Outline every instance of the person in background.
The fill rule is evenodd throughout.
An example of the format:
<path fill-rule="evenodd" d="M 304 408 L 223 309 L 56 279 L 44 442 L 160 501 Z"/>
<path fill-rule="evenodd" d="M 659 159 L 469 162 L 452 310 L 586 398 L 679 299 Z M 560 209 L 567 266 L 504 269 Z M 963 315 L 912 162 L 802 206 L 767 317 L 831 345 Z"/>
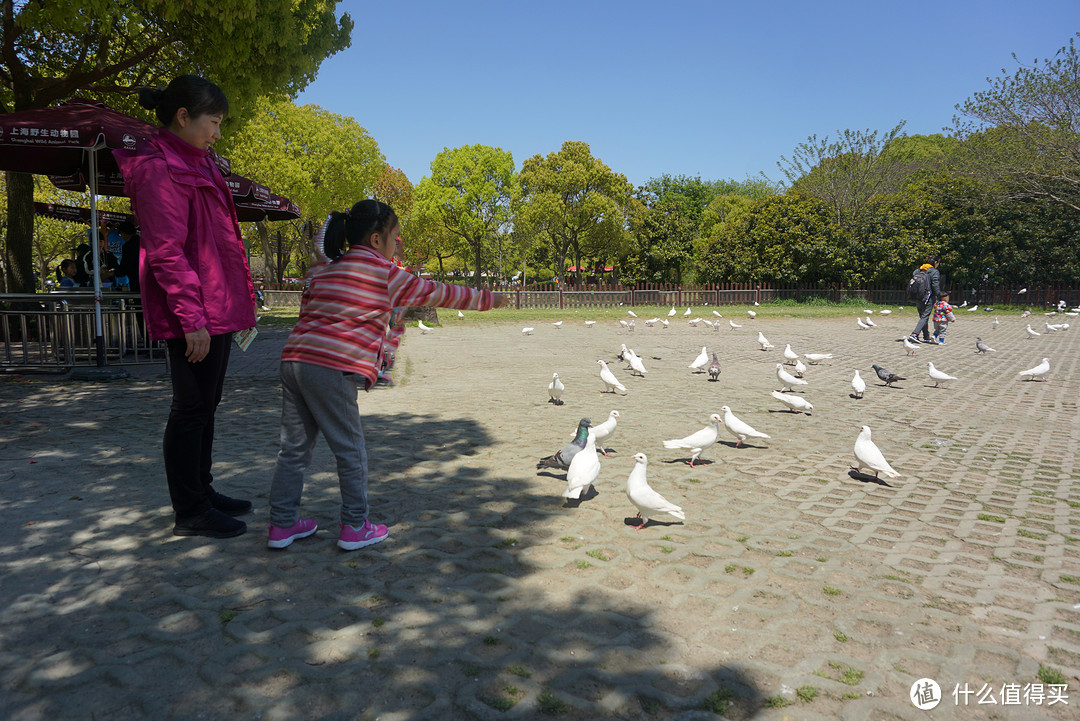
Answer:
<path fill-rule="evenodd" d="M 121 251 L 119 270 L 119 276 L 126 279 L 127 285 L 131 292 L 138 293 L 140 288 L 139 277 L 140 236 L 136 227 L 131 221 L 125 220 L 120 224 L 118 231 L 124 242 Z"/>
<path fill-rule="evenodd" d="M 78 268 L 76 261 L 72 259 L 63 259 L 57 270 L 57 277 L 59 282 L 59 286 L 63 288 L 69 288 L 78 287 L 78 283 L 75 280 Z"/>
<path fill-rule="evenodd" d="M 196 75 L 182 75 L 163 89 L 141 89 L 139 104 L 154 111 L 163 127 L 133 150 L 114 150 L 141 231 L 140 294 L 150 340 L 164 340 L 168 348 L 173 394 L 163 442 L 165 473 L 175 517 L 173 535 L 227 538 L 244 534 L 247 525 L 235 517 L 252 511 L 251 501 L 229 497 L 214 489 L 212 469 L 216 411 L 220 401 L 234 332 L 255 327 L 254 292 L 232 196 L 210 153 L 230 106 L 220 87 Z"/>
<path fill-rule="evenodd" d="M 919 319 L 916 326 L 909 337 L 911 341 L 917 343 L 923 342 L 932 343 L 929 325 L 934 305 L 941 290 L 940 285 L 940 272 L 938 268 L 941 260 L 935 255 L 928 255 L 925 263 L 913 272 L 913 276 L 923 271 L 927 272 L 929 283 L 929 293 L 917 303 L 917 309 L 919 313 Z M 922 340 L 918 337 L 922 333 Z"/>
<path fill-rule="evenodd" d="M 78 287 L 85 287 L 90 280 L 89 270 L 85 266 L 83 262 L 90 252 L 90 244 L 82 243 L 77 246 L 75 251 L 76 273 L 74 277 L 75 282 Z"/>
<path fill-rule="evenodd" d="M 934 307 L 933 312 L 933 319 L 934 327 L 933 342 L 943 345 L 946 345 L 945 336 L 949 323 L 955 322 L 956 318 L 953 312 L 953 308 L 949 303 L 949 293 L 946 291 L 941 291 L 937 297 L 937 302 Z"/>
<path fill-rule="evenodd" d="M 119 266 L 119 262 L 116 256 L 107 249 L 108 240 L 106 235 L 99 234 L 98 270 L 102 288 L 112 288 L 115 284 L 115 279 Z M 88 273 L 87 286 L 93 287 L 92 273 L 94 260 L 88 247 L 83 257 L 82 262 Z M 105 231 L 104 225 L 101 231 Z"/>

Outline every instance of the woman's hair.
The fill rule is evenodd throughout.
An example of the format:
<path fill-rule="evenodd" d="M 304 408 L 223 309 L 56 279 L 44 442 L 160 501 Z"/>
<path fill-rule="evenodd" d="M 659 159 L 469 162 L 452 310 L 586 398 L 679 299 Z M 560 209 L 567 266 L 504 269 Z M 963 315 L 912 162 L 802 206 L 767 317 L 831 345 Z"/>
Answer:
<path fill-rule="evenodd" d="M 57 280 L 61 280 L 64 277 L 66 268 L 71 265 L 75 264 L 76 261 L 72 259 L 63 259 L 59 265 L 56 270 L 56 274 Z"/>
<path fill-rule="evenodd" d="M 179 76 L 170 82 L 166 88 L 141 88 L 138 93 L 139 103 L 144 108 L 154 110 L 158 119 L 163 126 L 169 126 L 174 121 L 177 111 L 184 107 L 193 118 L 206 114 L 227 116 L 229 109 L 228 100 L 219 86 L 197 75 L 188 74 Z"/>
<path fill-rule="evenodd" d="M 324 227 L 323 234 L 322 249 L 325 256 L 333 262 L 344 254 L 348 246 L 357 245 L 364 245 L 373 233 L 387 233 L 399 220 L 390 205 L 374 200 L 368 199 L 356 203 L 347 214 L 335 211 L 329 216 Z"/>

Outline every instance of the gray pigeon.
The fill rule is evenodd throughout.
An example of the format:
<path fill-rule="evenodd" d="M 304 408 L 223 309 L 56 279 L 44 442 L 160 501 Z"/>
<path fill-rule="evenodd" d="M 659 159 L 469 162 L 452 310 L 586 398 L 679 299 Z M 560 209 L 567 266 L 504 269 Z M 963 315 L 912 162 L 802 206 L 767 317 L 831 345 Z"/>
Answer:
<path fill-rule="evenodd" d="M 537 469 L 548 468 L 567 470 L 573 457 L 585 447 L 591 422 L 590 418 L 582 418 L 579 422 L 574 439 L 555 454 L 540 459 L 537 465 Z"/>
<path fill-rule="evenodd" d="M 976 354 L 984 354 L 988 352 L 995 352 L 994 348 L 991 348 L 986 344 L 982 341 L 981 337 L 976 337 Z"/>
<path fill-rule="evenodd" d="M 712 354 L 712 360 L 708 367 L 708 373 L 710 381 L 717 381 L 721 371 L 721 366 L 714 351 Z"/>
<path fill-rule="evenodd" d="M 906 378 L 897 375 L 888 371 L 879 365 L 875 364 L 872 366 L 880 380 L 885 381 L 885 385 L 891 387 L 892 382 L 906 380 Z"/>

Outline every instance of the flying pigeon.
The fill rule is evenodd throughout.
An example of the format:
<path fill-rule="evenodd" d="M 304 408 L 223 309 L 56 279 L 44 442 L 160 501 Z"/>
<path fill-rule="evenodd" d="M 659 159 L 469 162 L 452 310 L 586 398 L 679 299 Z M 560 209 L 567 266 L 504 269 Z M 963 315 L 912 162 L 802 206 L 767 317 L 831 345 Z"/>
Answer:
<path fill-rule="evenodd" d="M 1037 337 L 1042 335 L 1042 334 L 1032 329 L 1029 323 L 1026 328 L 1027 334 L 1028 332 L 1029 337 Z"/>
<path fill-rule="evenodd" d="M 616 429 L 618 420 L 621 416 L 617 410 L 612 410 L 607 419 L 593 429 L 596 441 L 599 442 L 611 439 Z M 606 456 L 609 455 L 603 444 L 598 446 L 602 454 Z"/>
<path fill-rule="evenodd" d="M 811 364 L 815 364 L 823 360 L 830 359 L 834 356 L 830 353 L 823 354 L 821 353 L 807 353 L 802 356 L 807 359 L 807 362 Z"/>
<path fill-rule="evenodd" d="M 685 514 L 679 506 L 672 504 L 651 488 L 647 482 L 647 456 L 642 453 L 638 453 L 633 456 L 635 464 L 628 478 L 626 492 L 628 499 L 639 511 L 637 517 L 642 519 L 642 523 L 635 527 L 639 530 L 643 529 L 654 516 L 662 514 L 668 514 L 680 520 L 685 520 Z"/>
<path fill-rule="evenodd" d="M 712 360 L 707 369 L 710 381 L 717 381 L 719 376 L 721 373 L 721 365 L 718 360 L 715 351 L 712 355 Z"/>
<path fill-rule="evenodd" d="M 758 341 L 762 351 L 766 351 L 775 347 L 769 342 L 763 334 L 759 330 Z"/>
<path fill-rule="evenodd" d="M 672 309 L 670 309 L 668 313 L 668 317 L 674 317 L 677 313 L 676 309 L 673 304 Z"/>
<path fill-rule="evenodd" d="M 880 380 L 884 381 L 886 386 L 891 386 L 892 383 L 899 381 L 906 380 L 906 378 L 890 372 L 880 366 L 881 365 L 874 364 L 872 366 Z"/>
<path fill-rule="evenodd" d="M 796 360 L 794 368 L 794 375 L 799 378 L 802 378 L 807 369 L 807 366 L 803 364 L 801 360 Z"/>
<path fill-rule="evenodd" d="M 984 354 L 988 352 L 997 352 L 982 341 L 981 337 L 976 337 L 976 354 Z"/>
<path fill-rule="evenodd" d="M 523 328 L 522 329 L 522 334 L 528 336 L 526 335 L 531 335 L 535 328 L 531 327 L 525 327 Z"/>
<path fill-rule="evenodd" d="M 786 344 L 784 352 L 784 357 L 793 364 L 800 356 L 792 350 L 790 344 Z"/>
<path fill-rule="evenodd" d="M 930 377 L 935 381 L 935 387 L 945 387 L 942 384 L 950 380 L 957 380 L 957 378 L 937 369 L 932 362 L 928 362 L 928 369 Z"/>
<path fill-rule="evenodd" d="M 689 317 L 692 313 L 691 309 L 689 306 L 683 314 L 683 317 Z"/>
<path fill-rule="evenodd" d="M 874 471 L 877 479 L 879 473 L 883 473 L 890 478 L 897 478 L 901 475 L 892 468 L 876 445 L 871 439 L 871 432 L 870 427 L 863 425 L 854 445 L 854 453 L 856 460 L 856 466 L 852 466 L 852 470 L 860 472 L 864 467 Z"/>
<path fill-rule="evenodd" d="M 728 431 L 737 438 L 736 447 L 741 447 L 742 442 L 749 437 L 756 438 L 770 438 L 770 436 L 756 430 L 748 424 L 735 416 L 728 406 L 722 406 L 721 410 L 723 414 L 723 424 Z"/>
<path fill-rule="evenodd" d="M 699 371 L 707 365 L 709 361 L 709 356 L 704 345 L 700 353 L 692 363 L 688 367 L 695 372 Z"/>
<path fill-rule="evenodd" d="M 801 396 L 794 394 L 785 394 L 779 391 L 771 391 L 771 395 L 782 403 L 789 407 L 794 413 L 804 413 L 809 414 L 813 409 L 812 404 Z"/>
<path fill-rule="evenodd" d="M 537 464 L 537 469 L 546 468 L 554 468 L 564 470 L 568 469 L 570 463 L 575 455 L 585 447 L 591 422 L 589 418 L 582 418 L 579 422 L 573 440 L 553 455 L 541 458 Z"/>
<path fill-rule="evenodd" d="M 634 311 L 630 310 L 627 311 L 628 315 L 629 315 L 634 318 L 638 317 Z"/>
<path fill-rule="evenodd" d="M 1027 376 L 1031 377 L 1027 379 L 1034 381 L 1040 376 L 1044 376 L 1050 371 L 1050 366 L 1048 358 L 1043 358 L 1040 364 L 1032 368 L 1019 373 L 1020 377 Z"/>
<path fill-rule="evenodd" d="M 807 381 L 793 376 L 785 370 L 782 363 L 776 363 L 776 373 L 779 380 L 782 384 L 781 392 L 792 391 L 791 386 L 796 385 L 808 385 Z"/>
<path fill-rule="evenodd" d="M 748 310 L 747 313 L 748 317 L 752 319 L 756 318 L 756 312 L 752 310 Z"/>
<path fill-rule="evenodd" d="M 851 385 L 854 391 L 855 398 L 860 399 L 862 398 L 866 388 L 865 380 L 861 376 L 859 370 L 855 370 L 855 374 L 851 382 Z"/>
<path fill-rule="evenodd" d="M 430 327 L 425 325 L 421 319 L 417 321 L 418 326 L 417 326 L 420 330 L 422 334 L 426 334 L 427 330 L 428 331 L 433 329 Z"/>
<path fill-rule="evenodd" d="M 564 390 L 564 385 L 561 381 L 557 372 L 554 373 L 551 381 L 548 386 L 550 400 L 548 400 L 556 405 L 563 405 L 564 401 L 561 401 L 561 397 Z"/>
<path fill-rule="evenodd" d="M 600 462 L 596 452 L 594 432 L 590 429 L 587 436 L 585 447 L 572 458 L 567 470 L 567 487 L 562 496 L 569 499 L 580 499 L 583 493 L 587 493 L 599 475 L 600 467 Z"/>
<path fill-rule="evenodd" d="M 615 393 L 615 388 L 625 393 L 626 389 L 610 370 L 607 365 L 607 361 L 601 359 L 596 362 L 601 366 L 600 377 L 605 386 L 605 392 Z"/>
<path fill-rule="evenodd" d="M 967 312 L 973 312 L 977 310 L 979 306 L 978 305 L 977 303 L 969 308 L 967 308 Z"/>
<path fill-rule="evenodd" d="M 720 415 L 714 413 L 709 417 L 712 424 L 682 439 L 668 440 L 663 441 L 664 447 L 668 449 L 686 449 L 691 451 L 692 455 L 688 463 L 692 469 L 695 461 L 699 458 L 703 451 L 716 442 L 719 436 L 719 429 L 722 419 Z"/>
<path fill-rule="evenodd" d="M 729 324 L 732 329 L 735 329 L 743 327 L 739 324 L 736 324 L 734 321 L 729 319 Z"/>
<path fill-rule="evenodd" d="M 893 312 L 889 309 L 884 309 L 879 311 L 880 316 L 881 315 L 889 315 Z"/>
<path fill-rule="evenodd" d="M 904 347 L 907 349 L 907 355 L 914 355 L 918 349 L 918 344 L 912 342 L 909 336 L 905 336 L 903 340 Z"/>

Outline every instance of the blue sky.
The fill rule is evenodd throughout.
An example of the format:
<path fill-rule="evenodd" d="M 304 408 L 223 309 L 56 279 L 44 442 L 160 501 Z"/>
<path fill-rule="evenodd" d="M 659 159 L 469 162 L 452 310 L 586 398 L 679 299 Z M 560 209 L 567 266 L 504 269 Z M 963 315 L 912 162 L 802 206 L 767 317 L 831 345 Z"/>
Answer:
<path fill-rule="evenodd" d="M 906 119 L 906 134 L 932 134 L 951 124 L 955 105 L 988 85 L 986 79 L 1017 68 L 1011 53 L 1026 62 L 1050 56 L 1080 30 L 1080 1 L 1046 0 L 1036 3 L 993 0 L 878 2 L 731 2 L 547 1 L 435 2 L 430 0 L 344 1 L 337 7 L 355 20 L 351 47 L 324 62 L 317 78 L 296 100 L 352 117 L 372 134 L 391 165 L 402 169 L 414 184 L 429 173 L 430 161 L 444 148 L 479 143 L 511 151 L 518 169 L 527 157 L 557 151 L 565 140 L 587 141 L 594 155 L 638 186 L 665 173 L 738 180 L 764 172 L 772 181 L 783 178 L 775 163 L 811 135 L 833 135 L 844 128 L 886 131 Z"/>

